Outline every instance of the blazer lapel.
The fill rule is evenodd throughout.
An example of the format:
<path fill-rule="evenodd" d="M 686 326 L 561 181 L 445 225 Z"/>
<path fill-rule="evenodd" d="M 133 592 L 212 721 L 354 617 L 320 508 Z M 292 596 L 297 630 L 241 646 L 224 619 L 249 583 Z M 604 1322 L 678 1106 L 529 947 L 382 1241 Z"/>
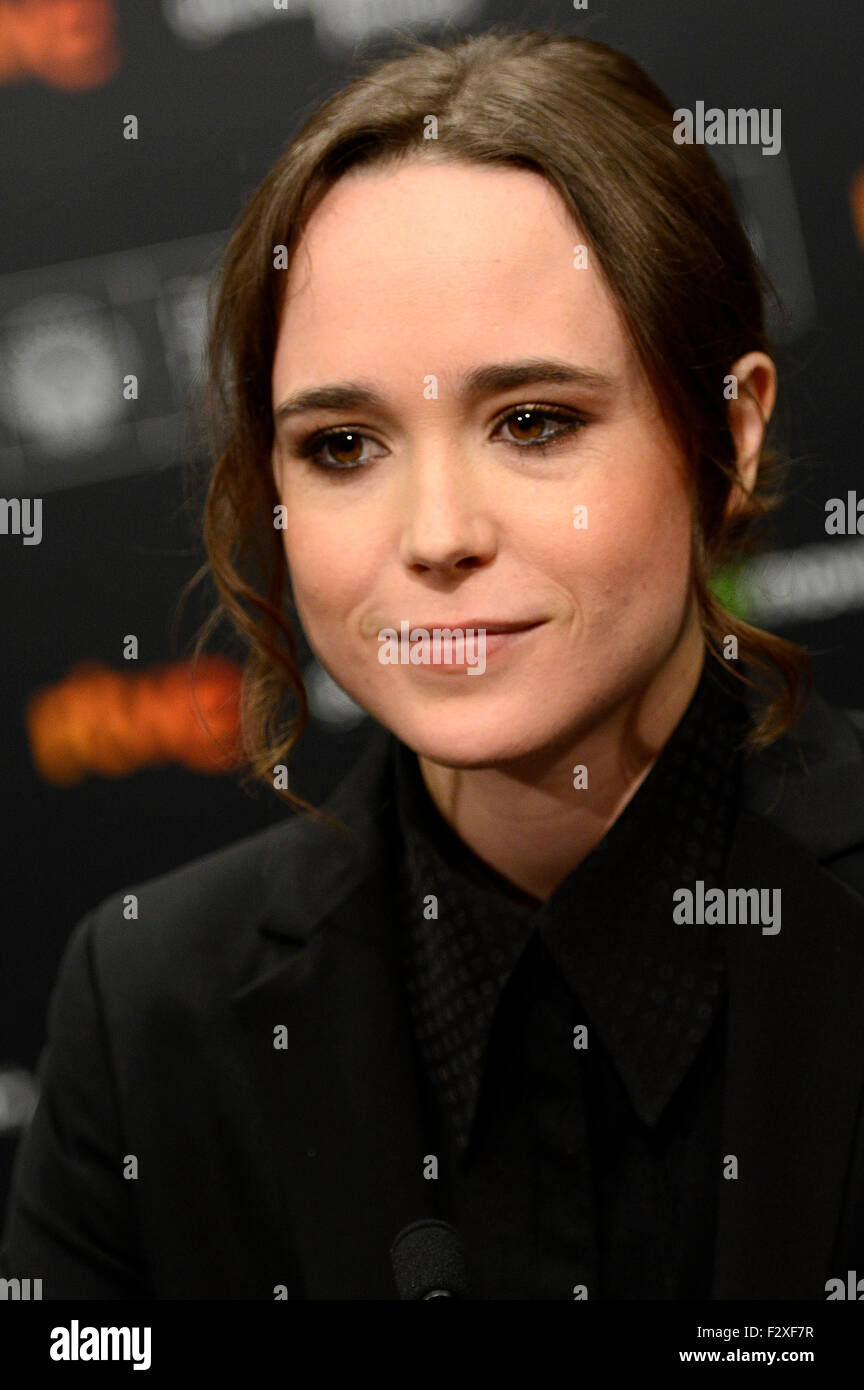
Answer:
<path fill-rule="evenodd" d="M 390 884 L 375 807 L 385 813 L 379 796 L 388 743 L 377 738 L 329 806 L 359 831 L 347 841 L 315 826 L 304 826 L 301 858 L 286 845 L 271 863 L 270 912 L 262 927 L 263 934 L 280 938 L 281 959 L 233 997 L 248 1074 L 253 1078 L 258 1144 L 262 1146 L 271 1201 L 307 1299 L 394 1299 L 396 1295 L 388 1248 L 403 1225 L 425 1216 L 438 1216 L 433 1181 L 423 1179 L 425 1149 L 415 1048 L 399 969 Z M 274 1029 L 283 1023 L 288 1031 L 286 1048 L 274 1048 Z"/>
<path fill-rule="evenodd" d="M 745 800 L 727 870 L 727 886 L 776 888 L 781 890 L 782 926 L 776 935 L 763 935 L 758 924 L 728 926 L 730 991 L 722 1153 L 738 1159 L 738 1178 L 721 1177 L 713 1297 L 717 1299 L 823 1299 L 839 1229 L 845 1184 L 856 1132 L 864 1069 L 864 1031 L 861 1027 L 861 1002 L 864 997 L 864 902 L 818 862 L 852 847 L 864 838 L 861 751 L 847 718 L 817 698 L 802 728 L 804 760 L 759 759 L 746 775 Z M 837 788 L 847 784 L 850 796 L 838 800 Z"/>

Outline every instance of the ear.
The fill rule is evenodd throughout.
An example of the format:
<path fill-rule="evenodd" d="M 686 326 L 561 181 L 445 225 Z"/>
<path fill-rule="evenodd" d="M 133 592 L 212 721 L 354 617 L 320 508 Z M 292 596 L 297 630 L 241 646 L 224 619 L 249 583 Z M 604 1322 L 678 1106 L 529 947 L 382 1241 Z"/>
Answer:
<path fill-rule="evenodd" d="M 727 516 L 741 508 L 756 482 L 759 456 L 768 422 L 775 404 L 777 387 L 777 373 L 772 359 L 762 351 L 753 351 L 736 360 L 728 371 L 735 380 L 737 397 L 730 399 L 727 406 L 727 417 L 736 452 L 736 467 L 741 483 L 733 488 L 727 504 Z"/>

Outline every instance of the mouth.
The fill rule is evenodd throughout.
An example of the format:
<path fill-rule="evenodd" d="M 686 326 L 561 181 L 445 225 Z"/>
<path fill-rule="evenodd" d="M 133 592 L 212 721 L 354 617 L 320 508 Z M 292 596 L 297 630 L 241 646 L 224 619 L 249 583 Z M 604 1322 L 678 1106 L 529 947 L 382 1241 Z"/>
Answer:
<path fill-rule="evenodd" d="M 480 617 L 471 617 L 454 621 L 446 621 L 415 623 L 408 624 L 409 633 L 421 629 L 430 632 L 447 629 L 456 632 L 485 631 L 487 636 L 525 631 L 540 625 L 546 619 L 512 620 L 502 620 Z"/>
<path fill-rule="evenodd" d="M 413 671 L 437 674 L 482 674 L 491 660 L 500 658 L 523 645 L 531 633 L 544 626 L 548 619 L 510 620 L 473 617 L 455 622 L 401 624 L 401 631 L 399 664 L 408 664 Z M 453 634 L 450 638 L 435 640 L 442 633 Z M 411 642 L 410 635 L 418 631 L 422 635 Z M 417 660 L 411 660 L 412 653 Z"/>

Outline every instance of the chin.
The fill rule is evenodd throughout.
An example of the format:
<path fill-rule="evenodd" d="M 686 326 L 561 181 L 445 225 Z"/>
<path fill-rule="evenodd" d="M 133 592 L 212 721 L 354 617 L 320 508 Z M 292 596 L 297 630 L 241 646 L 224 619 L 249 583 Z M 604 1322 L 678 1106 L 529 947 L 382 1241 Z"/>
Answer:
<path fill-rule="evenodd" d="M 530 729 L 527 719 L 513 715 L 512 719 L 491 721 L 480 712 L 472 716 L 462 712 L 446 717 L 433 713 L 427 721 L 415 717 L 393 718 L 386 721 L 388 726 L 398 738 L 420 756 L 448 767 L 471 769 L 505 764 L 535 752 L 547 742 L 542 731 Z"/>

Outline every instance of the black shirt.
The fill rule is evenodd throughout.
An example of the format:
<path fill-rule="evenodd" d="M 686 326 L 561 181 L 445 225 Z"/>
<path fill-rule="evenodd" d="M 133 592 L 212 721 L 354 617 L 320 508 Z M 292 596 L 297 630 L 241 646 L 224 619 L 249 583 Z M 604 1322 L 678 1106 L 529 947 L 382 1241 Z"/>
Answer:
<path fill-rule="evenodd" d="M 425 789 L 415 753 L 397 744 L 394 791 L 402 828 L 399 882 L 405 978 L 417 1042 L 442 1213 L 458 1228 L 466 1246 L 474 1298 L 706 1298 L 710 1295 L 716 1198 L 723 1165 L 720 1135 L 725 996 L 724 928 L 673 923 L 673 891 L 702 879 L 706 887 L 721 886 L 737 812 L 746 711 L 739 684 L 708 656 L 693 700 L 639 789 L 600 842 L 539 907 L 533 907 L 466 846 L 444 821 Z"/>

